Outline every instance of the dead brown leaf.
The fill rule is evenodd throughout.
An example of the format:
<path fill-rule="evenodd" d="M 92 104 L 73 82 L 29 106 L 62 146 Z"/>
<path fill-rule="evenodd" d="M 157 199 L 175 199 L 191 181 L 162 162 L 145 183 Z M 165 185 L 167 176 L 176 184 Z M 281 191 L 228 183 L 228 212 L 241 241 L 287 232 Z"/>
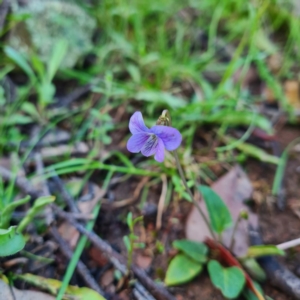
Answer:
<path fill-rule="evenodd" d="M 223 199 L 230 211 L 234 222 L 235 223 L 241 211 L 246 210 L 249 215 L 249 221 L 242 220 L 239 224 L 235 234 L 235 241 L 233 251 L 236 255 L 240 256 L 246 253 L 249 244 L 248 239 L 248 231 L 247 227 L 249 222 L 253 225 L 257 223 L 257 216 L 249 210 L 247 206 L 243 203 L 245 200 L 250 198 L 253 190 L 251 183 L 245 173 L 239 165 L 234 167 L 211 186 L 214 191 Z M 193 207 L 187 219 L 185 227 L 185 232 L 188 239 L 201 242 L 204 241 L 205 237 L 212 237 L 196 207 Z M 229 247 L 230 245 L 233 229 L 231 227 L 223 233 L 223 242 L 225 246 Z M 208 215 L 203 201 L 199 204 L 207 216 Z"/>

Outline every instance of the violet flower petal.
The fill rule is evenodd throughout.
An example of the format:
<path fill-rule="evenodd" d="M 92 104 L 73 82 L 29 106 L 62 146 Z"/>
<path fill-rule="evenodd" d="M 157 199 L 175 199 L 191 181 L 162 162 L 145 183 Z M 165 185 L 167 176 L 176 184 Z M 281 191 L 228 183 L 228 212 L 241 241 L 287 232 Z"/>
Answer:
<path fill-rule="evenodd" d="M 131 153 L 136 153 L 140 152 L 142 148 L 149 138 L 150 135 L 146 133 L 142 132 L 134 134 L 130 137 L 127 143 L 127 147 L 128 151 L 133 152 Z"/>
<path fill-rule="evenodd" d="M 178 130 L 172 127 L 159 125 L 154 125 L 156 126 L 151 127 L 150 131 L 158 136 L 163 142 L 165 147 L 168 151 L 172 151 L 176 149 L 180 146 L 182 139 L 182 137 Z"/>
<path fill-rule="evenodd" d="M 141 112 L 135 112 L 131 117 L 129 123 L 129 128 L 131 133 L 134 134 L 142 132 L 150 132 L 150 131 L 146 126 L 143 119 Z"/>
<path fill-rule="evenodd" d="M 158 143 L 156 152 L 154 157 L 156 161 L 161 162 L 165 161 L 164 160 L 164 154 L 165 148 L 162 140 L 160 139 L 158 139 Z"/>
<path fill-rule="evenodd" d="M 152 155 L 155 154 L 157 149 L 159 138 L 158 138 L 153 134 L 151 135 L 150 135 L 148 139 L 144 144 L 141 150 L 141 153 L 145 156 L 147 157 Z"/>

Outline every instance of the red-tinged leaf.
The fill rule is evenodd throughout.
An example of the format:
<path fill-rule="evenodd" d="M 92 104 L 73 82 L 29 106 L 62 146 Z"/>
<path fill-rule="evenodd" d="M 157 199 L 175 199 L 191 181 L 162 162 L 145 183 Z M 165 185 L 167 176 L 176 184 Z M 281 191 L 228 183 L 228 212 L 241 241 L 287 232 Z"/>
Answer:
<path fill-rule="evenodd" d="M 262 294 L 257 290 L 252 280 L 248 274 L 244 271 L 241 265 L 237 259 L 231 254 L 232 253 L 219 243 L 210 238 L 206 238 L 205 243 L 210 249 L 213 253 L 217 257 L 219 261 L 227 265 L 228 266 L 234 266 L 238 267 L 244 272 L 246 280 L 246 284 L 249 289 L 256 295 L 259 300 L 264 300 L 264 298 Z"/>

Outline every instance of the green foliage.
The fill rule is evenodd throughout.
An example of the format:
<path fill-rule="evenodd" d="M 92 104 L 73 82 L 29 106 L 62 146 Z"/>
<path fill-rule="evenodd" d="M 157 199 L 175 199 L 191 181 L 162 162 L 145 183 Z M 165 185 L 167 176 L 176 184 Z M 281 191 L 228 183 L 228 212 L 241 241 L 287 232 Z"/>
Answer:
<path fill-rule="evenodd" d="M 36 215 L 37 214 L 48 205 L 54 202 L 55 201 L 55 197 L 53 196 L 46 196 L 36 199 L 33 205 L 28 211 L 26 215 L 21 221 L 18 226 L 17 231 L 21 233 L 26 227 L 34 218 Z"/>
<path fill-rule="evenodd" d="M 257 296 L 248 288 L 246 288 L 243 292 L 243 296 L 244 296 L 246 300 L 258 300 Z M 260 285 L 256 282 L 254 282 L 254 285 L 257 290 L 263 295 L 263 291 Z M 273 299 L 267 296 L 265 296 L 265 299 L 267 300 L 271 300 Z"/>
<path fill-rule="evenodd" d="M 182 284 L 187 282 L 194 278 L 196 275 L 200 274 L 203 268 L 203 266 L 199 263 L 192 259 L 188 256 L 184 254 L 178 254 L 172 260 L 168 267 L 166 274 L 165 283 L 165 284 L 169 286 Z"/>
<path fill-rule="evenodd" d="M 173 243 L 173 247 L 183 252 L 183 253 L 199 263 L 203 263 L 206 262 L 207 258 L 207 254 L 208 250 L 206 245 L 203 243 L 187 240 L 175 240 Z"/>
<path fill-rule="evenodd" d="M 140 249 L 145 247 L 144 243 L 136 242 L 139 238 L 138 236 L 134 234 L 134 226 L 138 223 L 143 221 L 143 216 L 138 217 L 134 219 L 131 212 L 129 212 L 127 216 L 127 224 L 129 228 L 130 234 L 123 237 L 123 241 L 127 250 L 128 254 L 127 263 L 128 272 L 132 264 L 133 254 L 134 249 Z"/>
<path fill-rule="evenodd" d="M 206 245 L 202 243 L 192 241 L 183 239 L 184 240 L 175 240 L 173 243 L 173 247 L 179 250 L 181 252 L 175 256 L 170 263 L 167 270 L 165 280 L 165 284 L 169 286 L 174 285 L 179 285 L 187 282 L 193 279 L 196 275 L 200 274 L 203 268 L 203 263 L 207 262 L 207 254 L 208 250 Z"/>
<path fill-rule="evenodd" d="M 1 218 L 0 219 L 0 228 L 4 229 L 8 228 L 8 227 L 10 223 L 12 214 L 17 207 L 21 205 L 25 204 L 30 201 L 30 196 L 28 196 L 22 199 L 18 200 L 17 200 L 6 205 L 0 214 Z"/>
<path fill-rule="evenodd" d="M 28 273 L 20 275 L 15 275 L 14 278 L 24 281 L 30 284 L 48 291 L 52 294 L 56 295 L 61 287 L 62 283 L 55 279 L 50 279 Z M 67 286 L 65 297 L 71 299 L 75 299 L 82 300 L 86 299 L 95 300 L 105 300 L 105 298 L 92 289 L 84 287 L 72 286 Z"/>
<path fill-rule="evenodd" d="M 265 272 L 259 264 L 254 258 L 241 258 L 240 261 L 242 265 L 247 272 L 253 279 L 258 281 L 261 282 L 266 280 L 267 276 Z"/>
<path fill-rule="evenodd" d="M 208 271 L 212 282 L 214 286 L 221 290 L 223 296 L 229 299 L 234 299 L 240 294 L 244 287 L 246 279 L 242 270 L 236 267 L 225 268 L 221 266 L 219 262 L 215 260 L 211 260 L 208 264 Z"/>
<path fill-rule="evenodd" d="M 22 234 L 18 233 L 16 229 L 18 227 L 16 226 L 11 226 L 7 229 L 0 229 L 0 257 L 3 256 L 7 256 L 12 255 L 18 252 L 24 248 L 25 244 L 25 240 Z"/>
<path fill-rule="evenodd" d="M 249 247 L 247 252 L 246 257 L 250 257 L 255 258 L 263 256 L 274 255 L 279 255 L 284 256 L 285 254 L 285 252 L 274 245 L 258 245 L 254 246 L 251 246 Z"/>
<path fill-rule="evenodd" d="M 223 201 L 218 194 L 213 191 L 210 187 L 202 185 L 201 184 L 198 188 L 202 195 L 206 205 L 210 220 L 210 225 L 211 223 L 212 228 L 216 233 L 221 234 L 224 230 L 233 225 L 233 222 L 229 211 L 227 207 Z"/>

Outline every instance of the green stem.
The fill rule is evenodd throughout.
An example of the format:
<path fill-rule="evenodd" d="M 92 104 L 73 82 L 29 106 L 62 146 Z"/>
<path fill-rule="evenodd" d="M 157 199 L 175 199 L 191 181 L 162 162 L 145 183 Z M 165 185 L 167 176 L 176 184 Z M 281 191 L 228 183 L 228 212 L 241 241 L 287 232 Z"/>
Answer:
<path fill-rule="evenodd" d="M 234 226 L 232 234 L 231 239 L 229 246 L 229 250 L 232 251 L 234 246 L 234 241 L 235 243 L 234 237 L 239 223 L 241 219 L 241 215 L 239 215 Z"/>
<path fill-rule="evenodd" d="M 179 174 L 181 178 L 185 188 L 190 197 L 192 202 L 195 206 L 202 217 L 213 238 L 216 239 L 215 235 L 212 229 L 206 216 L 202 210 L 198 202 L 195 200 L 193 195 L 189 187 L 185 178 L 184 172 L 180 163 L 180 161 L 176 150 L 173 151 L 173 152 L 175 159 L 177 168 L 179 172 Z"/>

